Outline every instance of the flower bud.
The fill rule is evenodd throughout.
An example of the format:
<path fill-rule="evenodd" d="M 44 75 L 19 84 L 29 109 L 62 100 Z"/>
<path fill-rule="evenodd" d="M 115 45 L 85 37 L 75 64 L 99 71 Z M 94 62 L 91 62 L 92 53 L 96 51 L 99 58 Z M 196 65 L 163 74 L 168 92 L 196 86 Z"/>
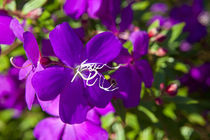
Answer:
<path fill-rule="evenodd" d="M 164 83 L 160 83 L 160 90 L 164 90 L 165 86 L 165 84 Z"/>
<path fill-rule="evenodd" d="M 160 57 L 165 56 L 167 54 L 167 50 L 164 48 L 158 48 L 157 52 L 156 50 L 156 55 Z"/>
<path fill-rule="evenodd" d="M 167 86 L 165 90 L 166 93 L 170 96 L 175 96 L 177 93 L 178 85 L 176 84 L 171 84 Z"/>
<path fill-rule="evenodd" d="M 156 100 L 155 101 L 156 105 L 162 105 L 163 104 L 163 100 L 159 97 L 154 99 Z"/>

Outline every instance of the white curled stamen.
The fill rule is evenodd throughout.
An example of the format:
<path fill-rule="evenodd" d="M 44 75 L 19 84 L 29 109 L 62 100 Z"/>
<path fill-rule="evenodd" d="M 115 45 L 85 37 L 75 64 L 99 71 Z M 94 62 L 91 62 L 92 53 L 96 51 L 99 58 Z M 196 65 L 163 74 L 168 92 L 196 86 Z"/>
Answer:
<path fill-rule="evenodd" d="M 86 81 L 86 85 L 88 86 L 92 86 L 96 84 L 95 83 L 99 80 L 99 88 L 100 88 L 106 91 L 113 91 L 117 89 L 118 89 L 118 87 L 114 87 L 115 85 L 116 84 L 112 84 L 108 87 L 104 87 L 104 83 L 105 79 L 103 75 L 98 72 L 98 70 L 100 70 L 104 68 L 105 67 L 111 69 L 117 69 L 121 66 L 120 65 L 116 67 L 111 67 L 106 64 L 96 63 L 85 63 L 88 61 L 86 60 L 84 61 L 80 64 L 80 65 L 76 67 L 76 72 L 71 81 L 72 82 L 73 82 L 77 75 L 81 76 L 82 79 Z M 88 76 L 82 73 L 83 72 L 85 71 L 88 71 Z M 90 80 L 93 80 L 95 78 L 94 82 L 90 83 Z M 99 76 L 99 78 L 96 78 L 96 76 Z"/>

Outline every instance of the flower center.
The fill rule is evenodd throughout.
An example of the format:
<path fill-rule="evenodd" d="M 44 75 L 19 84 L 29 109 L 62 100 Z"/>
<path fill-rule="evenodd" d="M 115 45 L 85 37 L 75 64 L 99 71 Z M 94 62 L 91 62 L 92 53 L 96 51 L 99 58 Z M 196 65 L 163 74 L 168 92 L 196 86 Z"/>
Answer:
<path fill-rule="evenodd" d="M 71 81 L 72 83 L 78 74 L 82 79 L 86 81 L 85 83 L 87 86 L 91 86 L 95 85 L 98 80 L 99 84 L 99 88 L 100 88 L 106 91 L 113 91 L 117 89 L 119 88 L 117 87 L 113 87 L 116 85 L 114 84 L 109 85 L 111 86 L 105 87 L 104 83 L 106 79 L 105 78 L 98 70 L 100 70 L 104 68 L 105 67 L 111 69 L 117 69 L 121 66 L 113 67 L 111 67 L 106 64 L 98 63 L 85 63 L 88 61 L 86 60 L 81 63 L 81 64 L 76 67 L 75 74 L 72 79 Z"/>

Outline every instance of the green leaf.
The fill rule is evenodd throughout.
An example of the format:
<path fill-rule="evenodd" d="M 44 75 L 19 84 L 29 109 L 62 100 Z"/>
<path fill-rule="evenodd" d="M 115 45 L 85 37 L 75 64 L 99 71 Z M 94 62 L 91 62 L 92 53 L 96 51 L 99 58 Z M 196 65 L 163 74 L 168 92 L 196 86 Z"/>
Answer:
<path fill-rule="evenodd" d="M 113 100 L 112 99 L 112 104 L 114 107 L 117 114 L 119 115 L 123 122 L 125 122 L 126 112 L 125 108 L 122 101 L 123 100 L 117 99 Z"/>
<path fill-rule="evenodd" d="M 0 56 L 0 72 L 1 72 L 9 68 L 10 64 L 9 59 L 7 56 Z"/>
<path fill-rule="evenodd" d="M 115 123 L 113 126 L 113 129 L 116 134 L 116 140 L 125 140 L 125 134 L 124 130 L 122 126 L 123 125 L 119 123 Z"/>
<path fill-rule="evenodd" d="M 11 118 L 12 120 L 12 118 L 14 115 L 14 110 L 10 109 L 8 110 L 4 110 L 0 112 L 0 120 L 4 121 L 5 122 L 9 121 Z"/>
<path fill-rule="evenodd" d="M 188 120 L 192 123 L 200 124 L 200 125 L 204 126 L 206 123 L 203 117 L 199 114 L 193 113 L 194 114 L 191 114 L 188 116 Z"/>
<path fill-rule="evenodd" d="M 131 41 L 128 41 L 124 43 L 123 46 L 124 48 L 128 49 L 128 51 L 130 54 L 133 50 L 133 45 Z"/>
<path fill-rule="evenodd" d="M 138 110 L 144 112 L 150 119 L 153 123 L 157 123 L 158 122 L 158 118 L 148 109 L 142 106 L 140 106 L 139 105 Z"/>
<path fill-rule="evenodd" d="M 48 0 L 31 0 L 29 1 L 24 5 L 22 10 L 23 14 L 26 14 L 34 10 L 43 6 L 47 1 Z"/>
<path fill-rule="evenodd" d="M 170 43 L 174 42 L 181 34 L 185 25 L 185 23 L 180 23 L 178 24 L 177 24 L 172 27 L 172 31 L 171 36 L 169 42 Z"/>
<path fill-rule="evenodd" d="M 107 129 L 112 125 L 115 120 L 114 115 L 113 113 L 109 113 L 109 114 L 101 117 L 102 127 L 106 129 Z"/>
<path fill-rule="evenodd" d="M 170 118 L 174 120 L 176 119 L 176 115 L 174 111 L 175 111 L 176 107 L 177 106 L 173 103 L 168 104 L 165 108 L 164 107 L 163 114 Z"/>
<path fill-rule="evenodd" d="M 178 61 L 174 67 L 175 70 L 180 71 L 184 73 L 188 73 L 188 71 L 189 71 L 187 66 L 186 65 L 186 64 L 179 62 Z"/>
<path fill-rule="evenodd" d="M 145 129 L 140 133 L 140 139 L 145 140 L 153 140 L 154 138 L 153 131 L 152 133 L 152 129 L 153 128 L 149 127 Z"/>
<path fill-rule="evenodd" d="M 160 27 L 160 23 L 159 20 L 154 21 L 150 26 L 149 25 L 148 31 L 152 30 L 152 29 Z"/>
<path fill-rule="evenodd" d="M 139 10 L 145 10 L 149 5 L 149 1 L 140 1 L 142 2 L 137 2 L 132 5 L 132 8 L 134 11 Z"/>
<path fill-rule="evenodd" d="M 6 8 L 12 11 L 15 11 L 16 9 L 16 2 L 14 1 L 12 1 L 6 5 Z"/>
<path fill-rule="evenodd" d="M 185 126 L 184 125 L 181 129 L 181 132 L 184 137 L 186 140 L 190 140 L 190 138 L 194 130 L 192 128 Z"/>
<path fill-rule="evenodd" d="M 136 131 L 138 132 L 140 128 L 139 129 L 138 119 L 136 115 L 129 113 L 127 114 L 126 115 L 126 124 L 132 128 Z"/>

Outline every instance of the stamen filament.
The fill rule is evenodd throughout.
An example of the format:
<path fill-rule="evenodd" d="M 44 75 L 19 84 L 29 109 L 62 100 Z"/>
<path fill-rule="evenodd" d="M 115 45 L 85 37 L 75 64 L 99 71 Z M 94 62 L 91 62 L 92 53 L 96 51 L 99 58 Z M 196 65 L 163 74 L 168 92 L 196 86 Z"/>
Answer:
<path fill-rule="evenodd" d="M 106 67 L 110 69 L 117 69 L 122 65 L 120 65 L 116 67 L 111 67 L 106 64 L 96 63 L 85 63 L 88 61 L 86 60 L 84 61 L 80 64 L 80 65 L 76 67 L 76 72 L 71 81 L 72 83 L 78 74 L 79 75 L 80 75 L 82 79 L 86 81 L 86 85 L 89 86 L 93 86 L 97 81 L 99 79 L 99 87 L 104 90 L 107 91 L 113 91 L 117 89 L 118 89 L 118 87 L 114 88 L 113 89 L 114 84 L 112 84 L 108 87 L 104 87 L 104 81 L 105 79 L 103 75 L 98 72 L 98 70 L 102 69 L 102 68 Z M 89 73 L 90 74 L 86 75 L 82 73 L 84 71 L 89 71 Z M 91 79 L 92 81 L 95 78 L 96 78 L 95 80 L 93 83 L 89 83 Z M 99 78 L 97 78 L 95 77 L 97 76 L 99 76 Z M 94 71 L 94 75 L 93 73 Z"/>
<path fill-rule="evenodd" d="M 28 67 L 32 65 L 31 63 L 23 67 L 20 67 L 15 64 L 13 60 L 14 58 L 15 57 L 11 57 L 10 60 L 11 64 L 16 68 L 19 69 L 23 69 Z"/>

